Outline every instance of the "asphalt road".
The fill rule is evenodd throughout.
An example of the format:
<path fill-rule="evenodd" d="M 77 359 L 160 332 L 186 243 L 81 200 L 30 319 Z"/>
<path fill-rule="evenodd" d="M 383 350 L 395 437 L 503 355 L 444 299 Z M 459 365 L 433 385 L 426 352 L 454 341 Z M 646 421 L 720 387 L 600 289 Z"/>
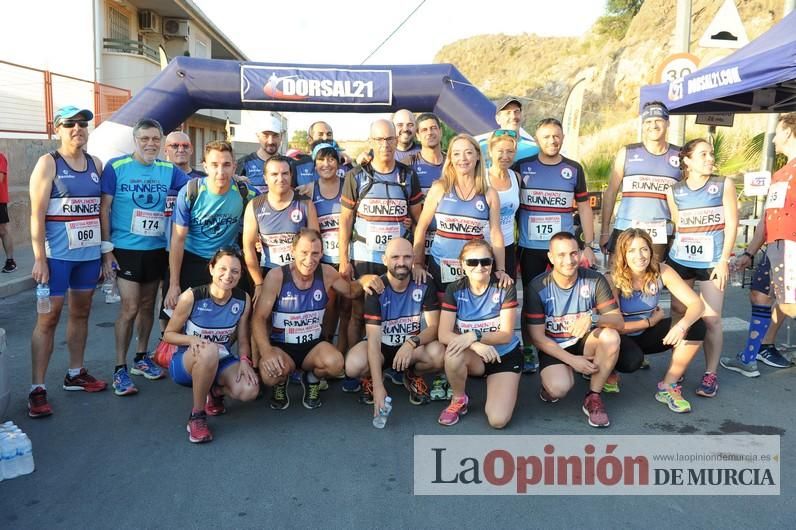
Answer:
<path fill-rule="evenodd" d="M 796 368 L 778 370 L 761 366 L 762 377 L 751 380 L 720 369 L 720 389 L 717 399 L 699 398 L 693 394 L 703 371 L 702 357 L 695 360 L 685 379 L 684 394 L 692 402 L 693 413 L 678 416 L 653 399 L 654 385 L 667 366 L 668 353 L 651 357 L 653 369 L 622 377 L 621 393 L 604 398 L 613 424 L 606 431 L 590 428 L 579 410 L 586 383 L 579 378 L 571 395 L 553 406 L 538 400 L 539 376 L 523 376 L 518 406 L 505 434 L 566 435 L 602 435 L 781 434 L 781 493 L 780 497 L 628 496 L 426 497 L 413 495 L 413 434 L 495 434 L 483 415 L 484 385 L 480 380 L 470 382 L 471 412 L 457 425 L 447 429 L 435 423 L 443 403 L 417 407 L 408 403 L 405 391 L 387 383 L 396 404 L 387 428 L 380 432 L 370 425 L 370 408 L 357 404 L 355 395 L 343 394 L 337 381 L 323 395 L 324 407 L 310 412 L 300 405 L 300 387 L 290 386 L 292 404 L 287 411 L 272 411 L 264 399 L 247 404 L 227 403 L 227 415 L 209 419 L 216 439 L 210 444 L 190 445 L 184 428 L 190 408 L 190 391 L 167 380 L 151 382 L 136 378 L 141 393 L 131 397 L 62 391 L 60 387 L 67 362 L 63 325 L 59 330 L 47 381 L 54 416 L 33 421 L 25 415 L 30 373 L 30 338 L 35 319 L 34 294 L 29 291 L 0 300 L 0 326 L 7 330 L 12 396 L 8 417 L 18 423 L 33 441 L 36 470 L 33 474 L 0 483 L 0 528 L 107 527 L 121 528 L 396 527 L 543 527 L 547 528 L 664 526 L 706 528 L 791 526 L 793 511 L 794 450 L 791 444 L 796 425 L 793 409 Z M 106 305 L 95 295 L 85 365 L 94 375 L 110 381 L 113 362 L 113 325 L 118 307 Z M 747 292 L 735 289 L 727 294 L 725 352 L 741 349 L 748 312 Z"/>

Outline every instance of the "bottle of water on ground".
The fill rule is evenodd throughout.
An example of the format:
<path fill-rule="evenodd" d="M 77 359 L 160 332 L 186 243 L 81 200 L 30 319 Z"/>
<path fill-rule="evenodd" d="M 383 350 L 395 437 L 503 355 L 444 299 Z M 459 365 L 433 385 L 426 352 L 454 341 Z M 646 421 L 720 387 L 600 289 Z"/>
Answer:
<path fill-rule="evenodd" d="M 51 310 L 50 289 L 48 284 L 38 284 L 36 288 L 37 310 L 37 314 L 48 314 Z"/>
<path fill-rule="evenodd" d="M 33 472 L 35 468 L 32 449 L 32 444 L 28 436 L 12 422 L 6 422 L 0 426 L 0 480 L 9 479 L 28 474 Z"/>
<path fill-rule="evenodd" d="M 373 426 L 379 429 L 383 429 L 386 425 L 387 421 L 392 409 L 392 400 L 389 396 L 385 398 L 384 407 L 379 409 L 379 414 L 373 418 Z"/>
<path fill-rule="evenodd" d="M 102 287 L 102 291 L 105 296 L 105 303 L 110 304 L 117 303 L 120 301 L 120 297 L 118 289 L 118 285 L 116 279 L 116 275 L 117 267 L 115 263 L 113 265 L 113 270 L 112 274 L 105 278 Z"/>

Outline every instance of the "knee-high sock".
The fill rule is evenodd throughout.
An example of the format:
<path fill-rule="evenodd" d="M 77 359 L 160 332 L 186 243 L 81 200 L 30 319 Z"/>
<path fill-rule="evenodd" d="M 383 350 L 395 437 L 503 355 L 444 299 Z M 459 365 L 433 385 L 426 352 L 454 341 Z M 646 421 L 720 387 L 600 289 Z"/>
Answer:
<path fill-rule="evenodd" d="M 755 359 L 760 347 L 762 341 L 768 329 L 771 322 L 771 306 L 757 305 L 753 303 L 748 335 L 745 348 L 742 353 L 742 358 L 743 362 L 748 363 Z"/>

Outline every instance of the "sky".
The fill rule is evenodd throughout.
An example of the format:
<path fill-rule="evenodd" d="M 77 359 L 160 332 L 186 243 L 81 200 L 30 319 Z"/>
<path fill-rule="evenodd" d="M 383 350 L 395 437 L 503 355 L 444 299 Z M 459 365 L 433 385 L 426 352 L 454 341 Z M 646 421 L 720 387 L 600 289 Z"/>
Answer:
<path fill-rule="evenodd" d="M 264 62 L 360 65 L 416 7 L 415 12 L 387 42 L 363 64 L 372 65 L 425 64 L 432 62 L 435 55 L 443 46 L 460 39 L 483 34 L 501 34 L 513 35 L 529 33 L 545 36 L 579 36 L 586 32 L 603 11 L 605 2 L 598 0 L 557 0 L 553 2 L 534 0 L 500 0 L 496 2 L 469 0 L 307 0 L 282 3 L 271 0 L 192 0 L 252 61 Z M 344 114 L 326 115 L 338 139 L 366 138 L 368 123 L 380 115 L 356 116 Z M 289 135 L 325 116 L 311 113 L 285 113 L 289 121 Z"/>

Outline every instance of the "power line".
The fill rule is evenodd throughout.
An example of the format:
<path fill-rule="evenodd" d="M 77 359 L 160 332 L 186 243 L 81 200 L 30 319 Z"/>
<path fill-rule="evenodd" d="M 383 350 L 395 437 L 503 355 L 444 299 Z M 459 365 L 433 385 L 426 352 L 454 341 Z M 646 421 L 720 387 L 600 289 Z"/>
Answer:
<path fill-rule="evenodd" d="M 378 52 L 380 48 L 390 40 L 402 27 L 418 10 L 427 0 L 422 0 L 408 15 L 376 48 L 359 64 L 364 65 L 366 61 L 370 59 L 374 54 Z"/>

